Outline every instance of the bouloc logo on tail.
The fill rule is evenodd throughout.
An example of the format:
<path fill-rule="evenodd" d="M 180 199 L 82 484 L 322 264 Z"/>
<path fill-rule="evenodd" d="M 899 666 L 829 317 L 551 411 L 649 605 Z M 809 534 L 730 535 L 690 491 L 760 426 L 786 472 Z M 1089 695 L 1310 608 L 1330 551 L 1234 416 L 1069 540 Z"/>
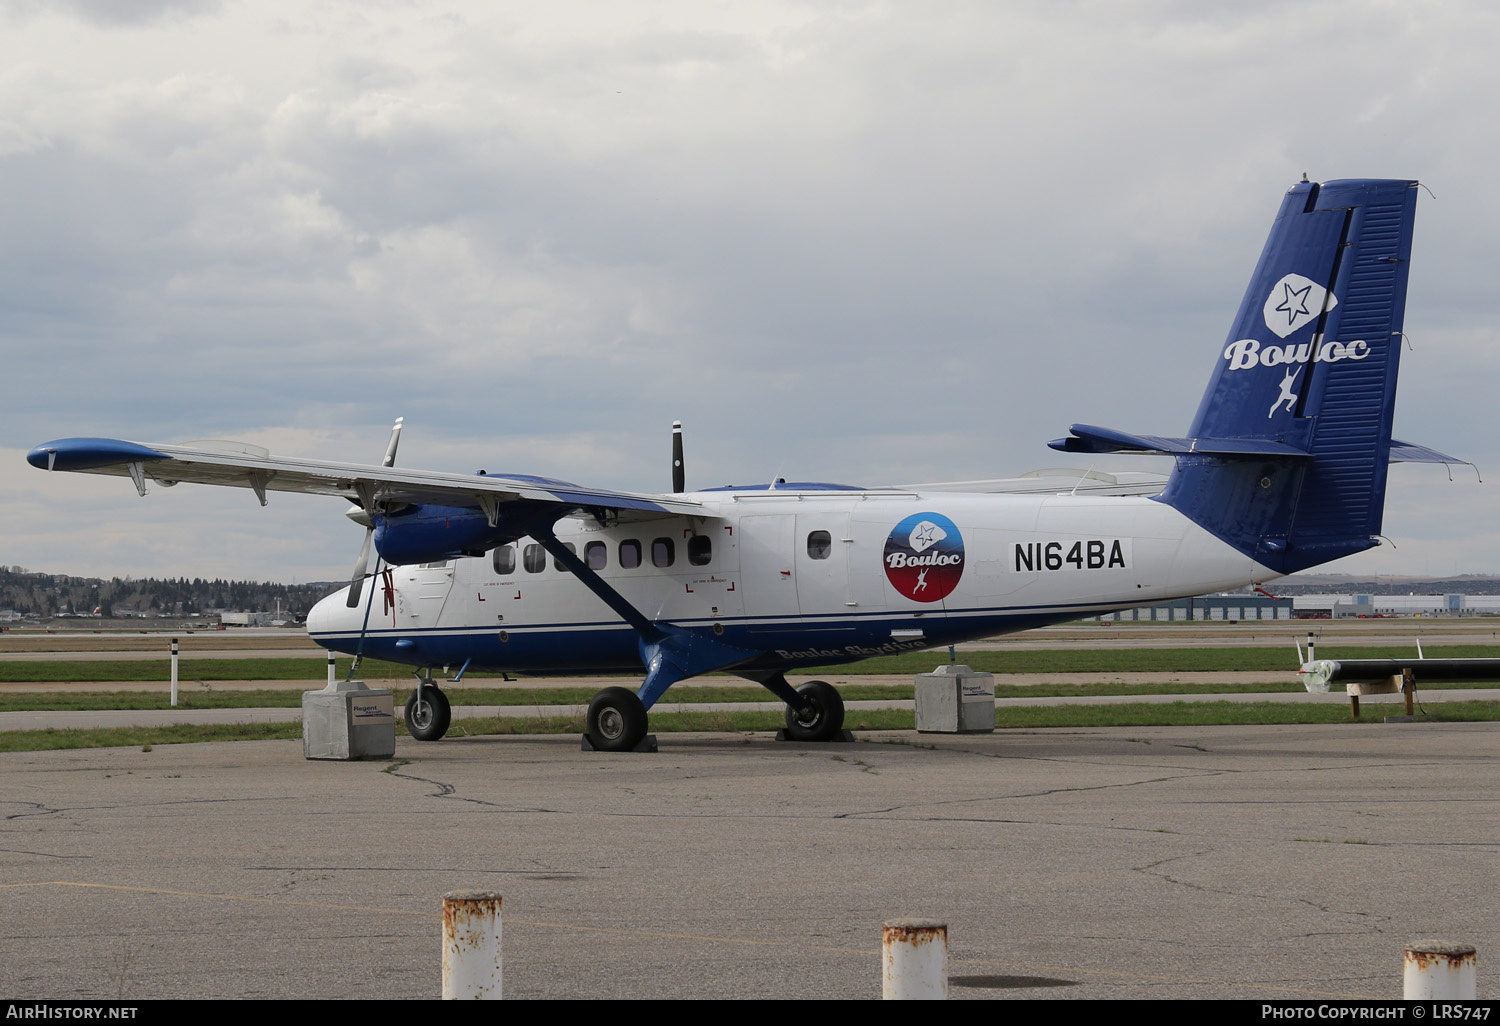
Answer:
<path fill-rule="evenodd" d="M 1279 337 L 1284 338 L 1319 317 L 1326 308 L 1331 311 L 1337 304 L 1337 298 L 1313 281 L 1299 274 L 1290 273 L 1284 276 L 1273 286 L 1263 307 L 1264 320 L 1268 328 Z"/>
<path fill-rule="evenodd" d="M 1312 353 L 1311 343 L 1281 346 L 1271 345 L 1262 346 L 1256 339 L 1242 339 L 1229 344 L 1224 351 L 1223 358 L 1229 362 L 1229 370 L 1234 371 L 1258 366 L 1303 365 Z M 1362 339 L 1345 343 L 1326 341 L 1319 345 L 1314 358 L 1315 362 L 1332 363 L 1347 360 L 1362 360 L 1370 355 L 1369 343 Z"/>
<path fill-rule="evenodd" d="M 1229 363 L 1228 370 L 1235 371 L 1257 367 L 1301 366 L 1309 362 L 1332 363 L 1348 360 L 1363 360 L 1371 354 L 1369 344 L 1363 339 L 1347 342 L 1329 341 L 1282 345 L 1264 344 L 1253 338 L 1245 338 L 1229 343 L 1222 356 Z M 1272 333 L 1282 338 L 1315 321 L 1326 311 L 1337 307 L 1337 298 L 1309 279 L 1297 274 L 1286 274 L 1272 287 L 1262 309 L 1265 324 Z M 1283 378 L 1283 393 L 1276 405 L 1297 397 L 1288 392 L 1291 381 Z"/>
<path fill-rule="evenodd" d="M 939 513 L 923 512 L 907 517 L 894 528 L 886 541 L 884 553 L 885 572 L 892 586 L 905 597 L 920 602 L 937 602 L 953 591 L 962 576 L 964 561 L 964 550 L 961 535 L 952 521 Z"/>

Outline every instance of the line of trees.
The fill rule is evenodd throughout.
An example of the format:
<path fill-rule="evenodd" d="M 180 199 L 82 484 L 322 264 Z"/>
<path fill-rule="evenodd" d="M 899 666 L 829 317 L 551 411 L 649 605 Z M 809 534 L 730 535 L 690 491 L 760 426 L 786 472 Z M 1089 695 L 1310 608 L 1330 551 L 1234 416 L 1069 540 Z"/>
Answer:
<path fill-rule="evenodd" d="M 28 617 L 48 617 L 63 614 L 89 615 L 97 609 L 104 617 L 205 614 L 220 611 L 272 611 L 279 608 L 290 617 L 303 618 L 314 603 L 344 583 L 319 582 L 289 585 L 280 583 L 196 578 L 91 578 L 35 572 L 12 566 L 0 568 L 0 607 Z"/>

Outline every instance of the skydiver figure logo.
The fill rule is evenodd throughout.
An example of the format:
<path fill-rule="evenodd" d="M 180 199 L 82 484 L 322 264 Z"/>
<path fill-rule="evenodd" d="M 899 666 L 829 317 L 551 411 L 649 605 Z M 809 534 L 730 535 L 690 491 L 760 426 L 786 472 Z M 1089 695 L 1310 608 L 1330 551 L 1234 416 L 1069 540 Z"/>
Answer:
<path fill-rule="evenodd" d="M 928 572 L 928 568 L 923 568 L 919 573 L 916 584 L 914 585 L 912 593 L 914 597 L 920 591 L 926 589 L 927 585 L 926 577 Z"/>
<path fill-rule="evenodd" d="M 1274 415 L 1278 408 L 1284 403 L 1288 412 L 1292 411 L 1298 397 L 1291 389 L 1293 383 L 1300 372 L 1301 367 L 1287 371 L 1280 385 L 1280 395 L 1272 405 L 1268 414 L 1268 419 Z"/>

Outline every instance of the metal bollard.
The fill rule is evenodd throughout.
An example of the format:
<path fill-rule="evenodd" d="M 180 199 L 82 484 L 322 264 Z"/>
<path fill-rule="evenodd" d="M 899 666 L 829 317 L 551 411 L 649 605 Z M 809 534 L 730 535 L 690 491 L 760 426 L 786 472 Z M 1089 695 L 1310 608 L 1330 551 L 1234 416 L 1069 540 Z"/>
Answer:
<path fill-rule="evenodd" d="M 178 704 L 179 658 L 179 639 L 174 637 L 171 641 L 170 658 L 170 704 L 174 709 Z"/>
<path fill-rule="evenodd" d="M 336 678 L 335 657 L 334 653 L 330 651 L 327 658 L 327 683 L 332 686 L 335 682 Z"/>
<path fill-rule="evenodd" d="M 948 998 L 947 924 L 933 920 L 917 919 L 896 919 L 884 923 L 882 930 L 882 998 L 886 1000 L 944 1000 Z"/>
<path fill-rule="evenodd" d="M 447 1000 L 473 999 L 498 1001 L 502 996 L 501 917 L 502 896 L 497 892 L 476 891 L 472 892 L 452 892 L 444 896 L 443 912 L 442 999 Z"/>
<path fill-rule="evenodd" d="M 1469 945 L 1437 939 L 1423 939 L 1408 943 L 1404 952 L 1403 1000 L 1445 1000 L 1472 1001 L 1477 999 L 1477 966 L 1476 949 Z"/>

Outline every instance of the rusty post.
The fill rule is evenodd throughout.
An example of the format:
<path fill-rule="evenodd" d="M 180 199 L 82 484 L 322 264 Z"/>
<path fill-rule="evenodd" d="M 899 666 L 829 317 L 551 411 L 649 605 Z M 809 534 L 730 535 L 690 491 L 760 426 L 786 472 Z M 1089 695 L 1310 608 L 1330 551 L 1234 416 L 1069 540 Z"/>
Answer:
<path fill-rule="evenodd" d="M 1402 673 L 1402 689 L 1405 707 L 1405 716 L 1415 716 L 1414 705 L 1415 677 L 1414 670 L 1410 667 L 1405 667 Z"/>
<path fill-rule="evenodd" d="M 882 930 L 882 998 L 886 1000 L 945 1000 L 948 996 L 947 924 L 935 920 L 917 919 L 896 919 L 884 923 Z"/>
<path fill-rule="evenodd" d="M 1473 1001 L 1477 999 L 1477 968 L 1476 949 L 1470 945 L 1435 939 L 1423 939 L 1408 943 L 1404 952 L 1403 1000 Z"/>
<path fill-rule="evenodd" d="M 443 913 L 442 996 L 444 1000 L 469 999 L 498 1000 L 502 997 L 501 914 L 502 900 L 500 893 L 487 891 L 455 891 L 444 896 Z"/>

